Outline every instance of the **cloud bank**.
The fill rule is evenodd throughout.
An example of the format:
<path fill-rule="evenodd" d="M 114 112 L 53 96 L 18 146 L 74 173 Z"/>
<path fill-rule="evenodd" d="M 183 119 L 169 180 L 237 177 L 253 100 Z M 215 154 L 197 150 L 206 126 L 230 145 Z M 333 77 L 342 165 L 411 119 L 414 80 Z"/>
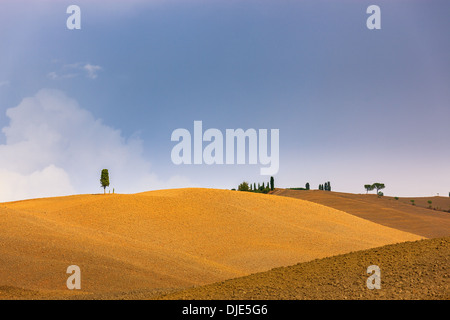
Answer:
<path fill-rule="evenodd" d="M 184 177 L 173 177 L 167 181 L 161 181 L 150 169 L 150 162 L 143 157 L 142 141 L 134 137 L 125 140 L 120 131 L 101 123 L 100 119 L 95 119 L 90 112 L 80 107 L 76 101 L 68 97 L 61 91 L 42 89 L 35 96 L 24 98 L 18 106 L 8 109 L 6 114 L 10 121 L 8 126 L 1 129 L 6 139 L 6 144 L 0 145 L 0 201 L 9 201 L 29 198 L 66 195 L 77 193 L 97 193 L 102 191 L 99 180 L 101 169 L 108 168 L 110 173 L 110 189 L 115 188 L 115 192 L 126 193 L 139 192 L 159 188 L 187 186 L 189 182 Z"/>

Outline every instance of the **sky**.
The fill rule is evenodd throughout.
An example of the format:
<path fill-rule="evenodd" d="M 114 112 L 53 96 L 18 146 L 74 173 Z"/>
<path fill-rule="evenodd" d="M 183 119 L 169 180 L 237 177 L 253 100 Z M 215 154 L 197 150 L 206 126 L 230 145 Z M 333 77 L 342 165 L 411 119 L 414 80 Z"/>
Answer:
<path fill-rule="evenodd" d="M 329 180 L 333 191 L 365 193 L 363 185 L 378 182 L 385 183 L 384 194 L 394 196 L 448 196 L 450 191 L 450 72 L 449 1 L 371 1 L 167 0 L 95 1 L 7 0 L 0 3 L 0 201 L 73 194 L 103 192 L 99 181 L 102 168 L 109 169 L 111 184 L 107 192 L 130 193 L 166 188 L 197 187 L 232 189 L 242 182 L 268 182 L 271 176 L 260 175 L 261 164 L 173 164 L 171 152 L 177 142 L 171 141 L 172 131 L 182 127 L 194 134 L 194 121 L 202 121 L 203 129 L 214 128 L 225 134 L 227 129 L 279 129 L 279 171 L 274 175 L 276 187 L 304 187 L 308 181 L 313 189 Z M 81 29 L 68 30 L 66 8 L 74 3 L 81 8 Z M 381 8 L 381 30 L 369 30 L 366 25 L 368 7 L 374 4 Z"/>

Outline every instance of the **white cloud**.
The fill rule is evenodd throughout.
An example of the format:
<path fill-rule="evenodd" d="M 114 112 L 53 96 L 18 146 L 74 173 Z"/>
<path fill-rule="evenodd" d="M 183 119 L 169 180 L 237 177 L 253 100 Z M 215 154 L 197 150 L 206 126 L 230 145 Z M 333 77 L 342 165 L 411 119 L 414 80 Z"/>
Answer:
<path fill-rule="evenodd" d="M 74 73 L 69 73 L 63 74 L 65 73 L 50 72 L 47 76 L 51 79 L 53 80 L 66 79 L 74 78 L 78 76 L 78 74 Z"/>
<path fill-rule="evenodd" d="M 83 66 L 83 69 L 87 71 L 87 77 L 93 79 L 97 78 L 97 72 L 101 70 L 102 69 L 101 67 L 96 65 L 87 64 Z"/>
<path fill-rule="evenodd" d="M 50 165 L 42 170 L 38 170 L 28 175 L 0 169 L 0 175 L 1 179 L 0 184 L 0 201 L 5 201 L 22 199 L 43 197 L 52 195 L 53 196 L 71 194 L 75 193 L 75 191 L 71 185 L 69 176 L 63 169 L 55 167 L 54 165 Z"/>
<path fill-rule="evenodd" d="M 53 80 L 68 79 L 73 78 L 84 75 L 88 78 L 92 79 L 96 79 L 98 76 L 98 72 L 103 69 L 100 65 L 93 65 L 89 63 L 83 63 L 77 62 L 79 63 L 66 64 L 61 67 L 59 71 L 53 71 L 47 74 L 48 78 Z"/>
<path fill-rule="evenodd" d="M 0 201 L 8 201 L 27 198 L 63 195 L 78 193 L 96 193 L 101 192 L 99 180 L 101 169 L 105 168 L 109 169 L 111 186 L 116 192 L 125 193 L 139 192 L 160 188 L 188 186 L 189 182 L 184 177 L 173 177 L 164 183 L 150 169 L 150 163 L 143 156 L 142 141 L 137 138 L 124 139 L 120 131 L 103 124 L 101 120 L 95 119 L 90 112 L 81 108 L 75 100 L 69 98 L 61 91 L 43 89 L 34 96 L 23 99 L 18 106 L 8 109 L 6 113 L 10 120 L 9 125 L 1 130 L 6 138 L 6 143 L 0 146 Z"/>

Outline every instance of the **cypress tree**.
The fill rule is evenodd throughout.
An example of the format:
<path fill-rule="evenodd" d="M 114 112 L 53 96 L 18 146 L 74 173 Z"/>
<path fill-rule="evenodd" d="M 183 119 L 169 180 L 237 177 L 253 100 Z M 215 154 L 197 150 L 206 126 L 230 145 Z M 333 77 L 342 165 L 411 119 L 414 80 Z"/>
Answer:
<path fill-rule="evenodd" d="M 105 188 L 104 189 L 104 193 L 105 195 L 105 190 L 108 185 L 109 187 L 109 176 L 108 169 L 103 169 L 101 172 L 101 179 L 100 177 L 101 187 Z"/>

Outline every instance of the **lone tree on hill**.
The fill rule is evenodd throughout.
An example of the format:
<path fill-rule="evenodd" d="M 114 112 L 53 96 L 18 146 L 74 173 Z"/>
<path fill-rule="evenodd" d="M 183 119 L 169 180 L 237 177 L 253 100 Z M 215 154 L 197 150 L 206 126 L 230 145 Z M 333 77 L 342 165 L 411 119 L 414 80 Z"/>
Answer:
<path fill-rule="evenodd" d="M 364 187 L 366 190 L 366 195 L 370 190 L 371 192 L 374 188 L 374 186 L 369 184 L 365 184 L 367 185 L 364 185 Z"/>
<path fill-rule="evenodd" d="M 271 176 L 270 181 L 270 188 L 273 192 L 274 188 L 274 180 L 273 176 Z"/>
<path fill-rule="evenodd" d="M 310 185 L 308 181 L 305 186 L 306 191 L 307 190 L 310 190 Z"/>
<path fill-rule="evenodd" d="M 105 195 L 105 191 L 106 187 L 110 185 L 109 180 L 109 176 L 108 169 L 103 169 L 101 173 L 101 179 L 100 177 L 101 187 L 105 188 L 104 189 L 104 193 Z"/>
<path fill-rule="evenodd" d="M 379 190 L 381 190 L 385 188 L 385 185 L 382 183 L 375 183 L 372 185 L 373 189 L 377 189 L 376 190 L 377 195 L 379 192 Z"/>

